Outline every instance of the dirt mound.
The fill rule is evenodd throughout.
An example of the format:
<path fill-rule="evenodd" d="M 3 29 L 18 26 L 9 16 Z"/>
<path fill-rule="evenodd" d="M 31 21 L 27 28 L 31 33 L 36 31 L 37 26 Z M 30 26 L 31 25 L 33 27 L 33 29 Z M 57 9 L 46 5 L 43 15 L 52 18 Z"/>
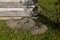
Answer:
<path fill-rule="evenodd" d="M 46 25 L 42 24 L 39 26 L 41 27 L 37 26 L 32 29 L 31 28 L 31 32 L 33 35 L 40 34 L 44 34 L 48 29 Z"/>
<path fill-rule="evenodd" d="M 33 19 L 29 18 L 21 18 L 23 19 L 11 20 L 7 20 L 7 26 L 13 29 L 15 29 L 19 30 L 20 27 L 22 30 L 28 29 L 31 33 L 31 34 L 36 35 L 37 34 L 41 34 L 45 33 L 48 29 L 46 25 L 42 24 L 39 25 L 41 26 L 36 25 L 35 21 Z"/>
<path fill-rule="evenodd" d="M 29 18 L 21 18 L 23 19 L 12 20 L 14 19 L 8 20 L 7 19 L 7 23 L 6 21 L 8 27 L 15 29 L 16 28 L 28 29 L 30 29 L 30 28 L 35 26 L 35 23 L 33 19 Z"/>

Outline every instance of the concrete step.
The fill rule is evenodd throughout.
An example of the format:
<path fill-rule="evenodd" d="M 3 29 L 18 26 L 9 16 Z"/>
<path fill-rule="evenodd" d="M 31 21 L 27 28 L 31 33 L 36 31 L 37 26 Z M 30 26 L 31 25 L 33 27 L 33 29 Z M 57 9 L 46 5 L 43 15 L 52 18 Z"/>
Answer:
<path fill-rule="evenodd" d="M 13 19 L 20 19 L 24 17 L 0 17 L 0 20 L 4 20 Z"/>
<path fill-rule="evenodd" d="M 29 9 L 27 10 L 23 8 L 0 8 L 0 17 L 3 16 L 17 16 L 15 17 L 20 16 L 32 16 L 30 15 L 31 13 Z"/>
<path fill-rule="evenodd" d="M 0 2 L 0 8 L 25 8 L 23 7 L 34 8 L 36 6 L 34 5 L 28 5 L 28 7 L 25 3 L 25 5 L 21 3 L 17 2 L 19 3 L 15 2 L 14 3 L 12 2 Z"/>
<path fill-rule="evenodd" d="M 27 7 L 26 3 L 25 5 L 21 3 L 17 2 L 0 2 L 0 8 L 20 8 Z M 36 6 L 34 5 L 28 5 L 28 8 L 31 8 L 32 6 L 32 8 Z"/>
<path fill-rule="evenodd" d="M 14 3 L 15 2 L 0 2 L 0 8 L 19 8 L 24 7 L 26 6 L 18 2 Z"/>

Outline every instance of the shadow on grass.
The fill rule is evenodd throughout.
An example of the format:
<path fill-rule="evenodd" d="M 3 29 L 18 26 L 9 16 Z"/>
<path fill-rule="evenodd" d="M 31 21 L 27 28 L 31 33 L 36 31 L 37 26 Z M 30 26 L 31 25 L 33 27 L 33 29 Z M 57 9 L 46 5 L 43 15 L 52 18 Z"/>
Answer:
<path fill-rule="evenodd" d="M 44 24 L 48 26 L 50 26 L 55 29 L 60 29 L 59 25 L 60 24 L 53 21 L 49 18 L 41 14 L 38 14 L 39 18 L 37 19 Z"/>

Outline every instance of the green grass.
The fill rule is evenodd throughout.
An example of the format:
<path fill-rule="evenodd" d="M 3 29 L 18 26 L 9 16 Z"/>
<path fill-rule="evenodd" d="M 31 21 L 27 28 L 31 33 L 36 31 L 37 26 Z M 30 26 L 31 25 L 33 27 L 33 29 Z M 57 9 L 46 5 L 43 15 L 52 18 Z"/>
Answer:
<path fill-rule="evenodd" d="M 22 29 L 19 30 L 18 33 L 15 33 L 15 30 L 11 29 L 12 28 L 7 27 L 5 21 L 2 21 L 1 19 L 0 24 L 0 40 L 60 40 L 60 34 L 59 30 L 53 28 L 49 26 L 48 29 L 48 31 L 46 33 L 38 35 L 32 35 L 28 30 L 22 31 Z"/>
<path fill-rule="evenodd" d="M 52 23 L 49 24 L 49 22 L 45 18 L 42 17 L 41 21 L 38 18 L 37 23 L 43 23 L 43 21 L 46 22 L 47 21 L 48 23 L 47 24 L 49 24 L 49 25 L 47 25 L 48 26 L 48 31 L 45 33 L 44 34 L 40 34 L 40 35 L 33 35 L 29 32 L 29 30 L 22 31 L 22 29 L 19 30 L 18 33 L 15 33 L 15 30 L 12 29 L 6 26 L 6 24 L 4 20 L 0 20 L 0 40 L 60 40 L 60 30 L 57 28 L 56 29 L 52 26 L 50 24 Z M 57 6 L 54 3 L 57 2 L 57 0 L 39 0 L 39 3 L 38 4 L 42 8 L 40 14 L 47 16 L 49 18 L 52 20 L 56 21 L 56 19 L 57 17 L 56 16 L 57 16 L 57 12 L 56 9 L 57 9 Z M 42 20 L 43 19 L 43 20 Z M 53 23 L 52 24 L 53 24 Z"/>
<path fill-rule="evenodd" d="M 40 14 L 42 14 L 48 17 L 52 20 L 56 22 L 57 22 L 58 14 L 58 7 L 60 7 L 55 4 L 58 0 L 37 0 L 39 1 L 38 4 L 42 9 L 41 8 Z"/>
<path fill-rule="evenodd" d="M 4 20 L 0 20 L 0 40 L 12 40 L 16 39 L 17 36 L 15 35 L 14 30 L 11 29 L 7 27 L 5 21 Z"/>

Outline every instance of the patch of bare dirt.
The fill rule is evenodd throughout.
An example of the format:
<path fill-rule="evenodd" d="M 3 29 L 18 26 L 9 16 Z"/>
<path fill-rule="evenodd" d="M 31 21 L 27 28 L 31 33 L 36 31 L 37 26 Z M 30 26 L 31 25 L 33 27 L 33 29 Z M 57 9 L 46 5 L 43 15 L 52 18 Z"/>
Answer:
<path fill-rule="evenodd" d="M 11 20 L 7 20 L 7 22 L 6 22 L 8 27 L 10 27 L 10 28 L 19 30 L 20 27 L 22 30 L 28 29 L 31 33 L 31 34 L 36 35 L 37 34 L 41 34 L 45 33 L 48 29 L 46 25 L 42 24 L 39 25 L 41 26 L 36 25 L 35 21 L 33 19 L 29 18 L 21 18 L 23 19 Z"/>
<path fill-rule="evenodd" d="M 33 19 L 29 18 L 21 18 L 23 19 L 19 19 L 13 20 L 15 19 L 7 20 L 7 22 L 6 22 L 8 27 L 15 29 L 19 28 L 26 29 L 30 29 L 30 28 L 35 26 L 35 23 Z"/>
<path fill-rule="evenodd" d="M 43 33 L 47 32 L 48 29 L 46 25 L 42 24 L 39 26 L 35 26 L 37 27 L 32 28 L 31 32 L 33 35 L 40 34 L 45 34 Z"/>

